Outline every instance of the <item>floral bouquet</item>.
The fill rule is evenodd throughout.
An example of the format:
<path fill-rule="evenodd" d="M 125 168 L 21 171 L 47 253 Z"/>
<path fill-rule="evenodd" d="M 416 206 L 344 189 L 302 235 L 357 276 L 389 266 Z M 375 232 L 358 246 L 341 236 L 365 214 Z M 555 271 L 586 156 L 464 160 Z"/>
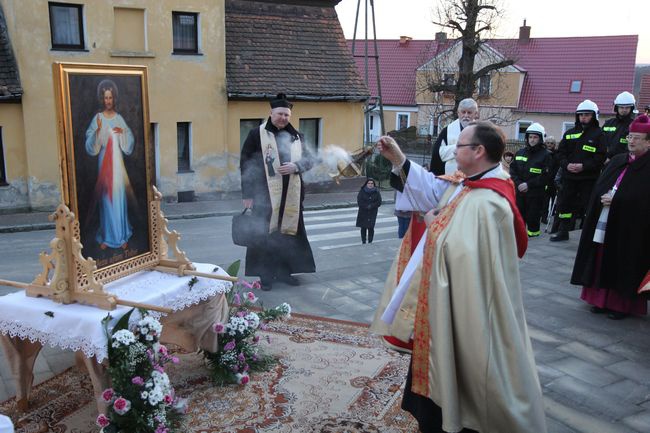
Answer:
<path fill-rule="evenodd" d="M 249 372 L 266 371 L 275 363 L 275 359 L 271 356 L 264 354 L 260 347 L 260 338 L 257 334 L 257 330 L 265 330 L 268 322 L 290 317 L 291 309 L 290 304 L 284 303 L 272 309 L 265 309 L 261 306 L 257 306 L 258 297 L 249 289 L 259 289 L 259 282 L 250 284 L 240 279 L 226 295 L 230 309 L 229 317 L 227 323 L 214 323 L 214 330 L 219 336 L 218 348 L 216 352 L 203 352 L 212 371 L 213 379 L 220 385 L 228 383 L 237 383 L 245 386 L 250 380 Z M 236 261 L 228 269 L 228 274 L 237 275 L 240 262 Z"/>
<path fill-rule="evenodd" d="M 145 433 L 171 433 L 178 426 L 181 416 L 185 411 L 185 399 L 177 399 L 163 366 L 169 362 L 178 363 L 178 358 L 169 354 L 166 347 L 158 342 L 163 328 L 159 321 L 148 315 L 145 310 L 139 310 L 142 317 L 131 331 L 128 326 L 133 309 L 119 320 L 112 331 L 108 330 L 110 315 L 103 320 L 108 342 L 109 374 L 113 388 L 105 389 L 101 397 L 108 406 L 108 413 L 99 415 L 96 421 L 104 433 L 122 432 Z"/>

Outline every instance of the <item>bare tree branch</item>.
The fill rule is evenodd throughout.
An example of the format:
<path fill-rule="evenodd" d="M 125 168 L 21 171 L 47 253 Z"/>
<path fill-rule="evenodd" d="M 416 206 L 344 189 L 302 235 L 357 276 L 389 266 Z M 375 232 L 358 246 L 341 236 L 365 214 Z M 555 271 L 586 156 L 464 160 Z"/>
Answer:
<path fill-rule="evenodd" d="M 516 62 L 512 59 L 507 59 L 505 60 L 487 65 L 474 73 L 474 80 L 478 80 L 483 76 L 494 70 L 498 70 L 508 66 L 512 65 Z"/>

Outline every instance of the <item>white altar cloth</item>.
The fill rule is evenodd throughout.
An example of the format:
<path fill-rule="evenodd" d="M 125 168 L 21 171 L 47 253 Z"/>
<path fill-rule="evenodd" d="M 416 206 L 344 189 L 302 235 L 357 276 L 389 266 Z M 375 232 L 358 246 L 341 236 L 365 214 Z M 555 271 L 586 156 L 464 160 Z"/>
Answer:
<path fill-rule="evenodd" d="M 87 358 L 95 357 L 99 363 L 107 357 L 107 339 L 101 322 L 109 313 L 112 317 L 111 326 L 132 307 L 120 306 L 111 311 L 76 303 L 64 305 L 45 298 L 27 297 L 24 290 L 0 297 L 0 334 L 26 339 L 46 345 L 83 352 Z M 195 277 L 199 280 L 190 288 L 188 284 L 192 277 L 180 277 L 176 275 L 157 271 L 142 271 L 105 285 L 103 290 L 113 293 L 120 299 L 166 307 L 177 311 L 206 300 L 215 295 L 226 293 L 232 286 L 231 282 L 200 277 Z M 211 264 L 194 263 L 198 272 L 212 273 L 216 266 Z M 223 269 L 219 268 L 214 274 L 228 275 Z"/>

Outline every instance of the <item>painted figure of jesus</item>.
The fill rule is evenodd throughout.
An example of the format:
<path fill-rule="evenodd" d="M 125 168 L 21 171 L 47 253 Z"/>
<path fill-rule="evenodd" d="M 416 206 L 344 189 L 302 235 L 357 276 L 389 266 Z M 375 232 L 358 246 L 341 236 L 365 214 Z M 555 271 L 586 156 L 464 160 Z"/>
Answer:
<path fill-rule="evenodd" d="M 131 188 L 129 179 L 124 164 L 123 155 L 130 155 L 134 148 L 134 136 L 124 119 L 116 110 L 118 98 L 118 88 L 112 80 L 102 80 L 98 86 L 97 96 L 104 109 L 93 117 L 87 129 L 86 134 L 85 148 L 87 153 L 92 156 L 98 156 L 98 175 L 93 194 L 91 212 L 98 209 L 99 213 L 99 226 L 95 238 L 101 249 L 112 248 L 127 249 L 129 240 L 133 233 L 132 227 L 129 221 L 127 205 L 127 191 Z"/>

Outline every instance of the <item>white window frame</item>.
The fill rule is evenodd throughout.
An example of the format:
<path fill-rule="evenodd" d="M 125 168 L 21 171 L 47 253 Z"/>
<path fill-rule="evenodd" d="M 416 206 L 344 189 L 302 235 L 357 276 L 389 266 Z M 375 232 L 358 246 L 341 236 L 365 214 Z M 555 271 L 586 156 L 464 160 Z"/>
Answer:
<path fill-rule="evenodd" d="M 400 116 L 406 116 L 407 118 L 407 124 L 406 128 L 411 127 L 410 116 L 411 113 L 407 112 L 397 112 L 396 115 L 396 124 L 395 129 L 397 130 L 401 129 L 400 126 L 400 121 L 399 123 Z"/>
<path fill-rule="evenodd" d="M 528 124 L 527 127 L 528 127 L 534 123 L 532 120 L 521 119 L 519 120 L 518 120 L 516 124 L 515 135 L 515 139 L 519 141 L 525 141 L 525 132 L 523 138 L 520 138 L 519 136 L 522 124 Z"/>

